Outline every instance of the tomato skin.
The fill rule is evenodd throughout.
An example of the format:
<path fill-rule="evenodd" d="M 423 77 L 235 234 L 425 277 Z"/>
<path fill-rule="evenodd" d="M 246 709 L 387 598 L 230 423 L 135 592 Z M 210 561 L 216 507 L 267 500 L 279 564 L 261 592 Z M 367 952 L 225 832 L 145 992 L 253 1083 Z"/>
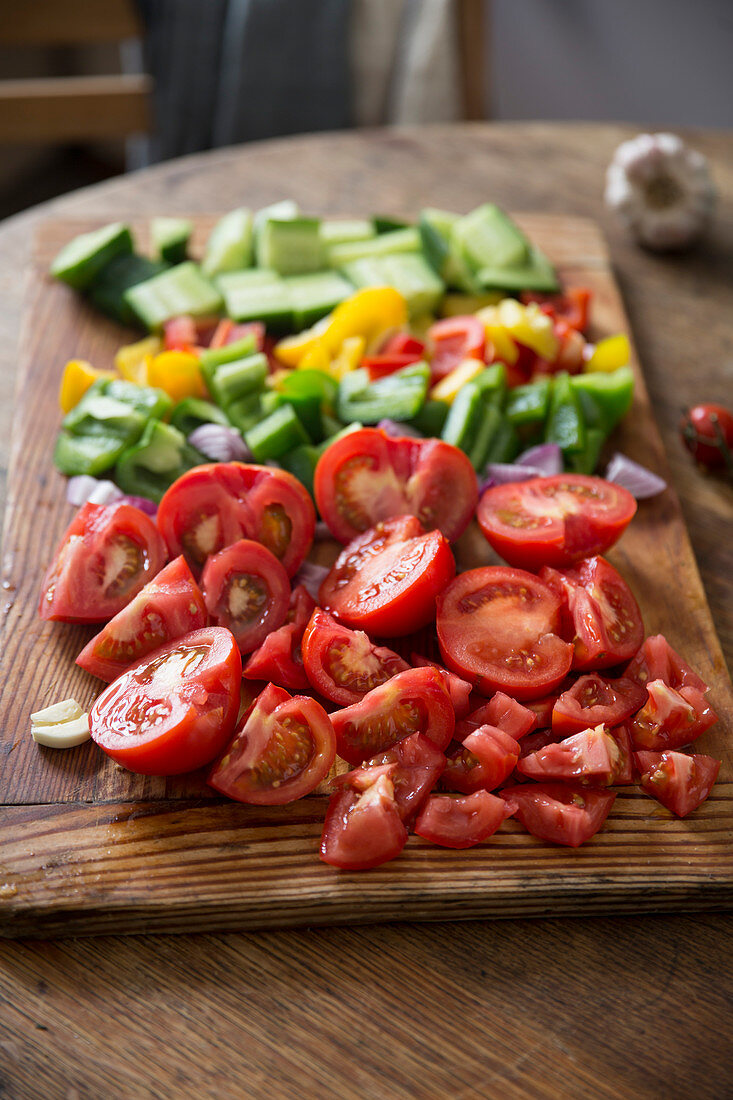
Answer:
<path fill-rule="evenodd" d="M 687 411 L 680 421 L 680 433 L 684 444 L 698 463 L 713 469 L 726 466 L 726 462 L 730 463 L 730 454 L 733 449 L 733 412 L 722 406 L 708 403 L 695 406 Z M 725 447 L 729 453 L 726 460 Z"/>
<path fill-rule="evenodd" d="M 375 646 L 364 632 L 351 630 L 340 624 L 327 612 L 316 608 L 306 628 L 302 642 L 303 661 L 306 674 L 311 684 L 321 695 L 342 707 L 357 703 L 371 690 L 409 667 L 404 659 L 386 647 Z"/>
<path fill-rule="evenodd" d="M 617 571 L 603 557 L 595 556 L 579 562 L 577 566 L 560 571 L 547 567 L 540 570 L 539 577 L 562 597 L 567 609 L 574 646 L 573 669 L 584 670 L 611 667 L 631 659 L 639 649 L 644 639 L 644 626 L 638 605 L 629 587 Z"/>
<path fill-rule="evenodd" d="M 234 729 L 240 702 L 241 658 L 231 633 L 224 628 L 208 627 L 188 634 L 160 647 L 129 668 L 98 697 L 90 712 L 91 737 L 106 754 L 130 771 L 153 775 L 174 775 L 194 770 L 210 762 L 220 751 Z"/>
<path fill-rule="evenodd" d="M 361 366 L 368 370 L 370 381 L 376 381 L 418 361 L 421 356 L 410 353 L 402 353 L 388 352 L 363 357 Z"/>
<path fill-rule="evenodd" d="M 487 724 L 472 731 L 463 739 L 461 748 L 448 755 L 446 767 L 441 779 L 441 788 L 470 794 L 478 790 L 493 790 L 506 780 L 512 773 L 520 757 L 520 747 L 517 741 L 504 731 Z"/>
<path fill-rule="evenodd" d="M 504 788 L 498 796 L 517 804 L 515 815 L 532 835 L 542 840 L 577 848 L 598 832 L 608 816 L 616 796 L 615 792 L 590 789 L 564 783 L 543 782 Z"/>
<path fill-rule="evenodd" d="M 290 587 L 287 573 L 275 556 L 261 544 L 248 539 L 241 539 L 208 559 L 202 573 L 202 587 L 207 610 L 216 623 L 231 630 L 243 655 L 248 654 L 260 646 L 269 633 L 282 625 L 287 614 L 290 595 Z M 245 601 L 244 610 L 240 611 L 240 602 Z"/>
<path fill-rule="evenodd" d="M 232 462 L 202 465 L 186 472 L 166 491 L 159 505 L 156 522 L 172 556 L 183 553 L 195 576 L 199 576 L 207 557 L 244 538 L 260 542 L 276 556 L 291 577 L 296 573 L 311 547 L 315 528 L 315 510 L 309 493 L 291 474 L 275 468 Z"/>
<path fill-rule="evenodd" d="M 408 514 L 416 516 L 426 530 L 438 528 L 450 542 L 463 533 L 474 513 L 478 499 L 478 483 L 471 461 L 457 447 L 438 439 L 394 438 L 377 428 L 363 428 L 335 440 L 320 457 L 314 476 L 314 493 L 318 510 L 335 538 L 345 544 L 381 521 Z"/>
<path fill-rule="evenodd" d="M 615 740 L 602 724 L 538 749 L 519 761 L 517 769 L 520 773 L 536 780 L 575 780 L 587 784 L 607 786 L 613 783 L 621 769 L 626 763 Z"/>
<path fill-rule="evenodd" d="M 535 572 L 546 566 L 563 569 L 584 558 L 603 553 L 619 539 L 636 512 L 636 501 L 624 488 L 595 477 L 578 474 L 562 474 L 557 476 L 530 479 L 489 488 L 482 494 L 477 511 L 477 519 L 482 532 L 494 550 L 511 565 Z"/>
<path fill-rule="evenodd" d="M 472 315 L 467 315 L 441 319 L 428 328 L 428 339 L 434 350 L 430 361 L 432 385 L 448 374 L 466 358 L 484 359 L 486 337 L 484 326 L 478 318 Z"/>
<path fill-rule="evenodd" d="M 574 648 L 559 636 L 561 603 L 557 595 L 532 574 L 512 568 L 488 566 L 460 573 L 438 597 L 436 624 L 440 649 L 447 666 L 469 680 L 485 694 L 503 691 L 518 700 L 531 699 L 545 694 L 562 681 L 570 668 Z"/>
<path fill-rule="evenodd" d="M 61 539 L 43 581 L 39 605 L 39 615 L 44 620 L 84 623 L 102 622 L 113 618 L 157 574 L 166 562 L 165 545 L 150 517 L 131 505 L 118 502 L 109 505 L 83 504 Z"/>
<path fill-rule="evenodd" d="M 395 804 L 393 785 L 387 775 L 382 775 L 361 794 L 348 788 L 338 791 L 332 796 L 327 809 L 321 840 L 320 857 L 324 862 L 341 869 L 352 870 L 370 869 L 394 858 L 403 850 L 409 836 Z"/>
<path fill-rule="evenodd" d="M 268 635 L 260 646 L 251 655 L 243 672 L 244 679 L 269 681 L 292 692 L 308 691 L 311 685 L 303 665 L 301 646 L 304 630 L 316 605 L 310 594 L 303 585 L 298 585 L 291 593 L 288 617 L 293 619 Z"/>
<path fill-rule="evenodd" d="M 426 348 L 426 344 L 421 340 L 406 332 L 396 332 L 391 335 L 379 349 L 380 354 L 409 354 L 415 357 L 412 361 L 419 361 L 424 355 Z"/>
<path fill-rule="evenodd" d="M 468 716 L 471 708 L 470 697 L 472 689 L 470 684 L 454 673 L 446 669 L 438 663 L 413 652 L 411 656 L 412 667 L 425 667 L 429 666 L 438 669 L 444 675 L 454 709 L 456 719 L 462 719 Z"/>
<path fill-rule="evenodd" d="M 448 795 L 430 795 L 415 823 L 414 833 L 435 844 L 454 849 L 467 849 L 489 838 L 514 811 L 513 803 L 496 797 L 483 789 L 463 797 L 452 797 Z"/>
<path fill-rule="evenodd" d="M 354 539 L 342 552 L 320 588 L 319 603 L 339 620 L 354 629 L 362 629 L 372 636 L 393 637 L 411 633 L 432 621 L 435 616 L 436 598 L 455 574 L 455 562 L 448 543 L 439 531 L 424 532 L 415 516 L 402 516 L 381 523 Z"/>
<path fill-rule="evenodd" d="M 208 617 L 203 596 L 182 556 L 180 556 L 162 569 L 84 648 L 76 659 L 78 665 L 93 675 L 109 683 L 123 673 L 131 664 L 136 663 L 159 646 L 207 625 Z"/>
<path fill-rule="evenodd" d="M 437 782 L 446 765 L 446 758 L 430 739 L 420 732 L 404 738 L 385 752 L 375 756 L 353 771 L 336 777 L 333 781 L 334 789 L 348 788 L 360 792 L 367 790 L 381 774 L 387 775 L 392 783 L 395 805 L 401 819 L 406 822 L 413 817 Z"/>
<path fill-rule="evenodd" d="M 678 690 L 682 687 L 692 687 L 705 694 L 709 686 L 682 658 L 669 644 L 663 635 L 656 635 L 646 638 L 637 654 L 626 668 L 624 676 L 646 686 L 649 682 L 660 679 L 673 689 Z"/>
<path fill-rule="evenodd" d="M 641 751 L 634 754 L 634 760 L 641 777 L 640 782 L 642 788 L 680 818 L 685 817 L 706 800 L 716 780 L 722 762 L 702 754 L 686 754 L 669 750 L 663 752 Z"/>
<path fill-rule="evenodd" d="M 332 726 L 327 714 L 316 700 L 306 696 L 291 696 L 282 688 L 269 684 L 245 713 L 234 735 L 213 766 L 207 778 L 209 785 L 236 801 L 257 805 L 279 805 L 292 802 L 309 793 L 324 779 L 334 761 L 336 744 Z"/>
<path fill-rule="evenodd" d="M 693 741 L 714 724 L 717 719 L 716 713 L 699 690 L 690 686 L 682 686 L 678 691 L 670 687 L 662 680 L 655 680 L 647 685 L 647 701 L 630 722 L 628 726 L 634 748 L 661 751 L 668 749 L 677 749 Z"/>
<path fill-rule="evenodd" d="M 354 765 L 388 750 L 404 737 L 420 731 L 441 751 L 449 744 L 454 730 L 455 718 L 449 694 L 443 678 L 438 670 L 425 667 L 401 672 L 365 695 L 361 701 L 331 714 L 339 756 Z"/>
<path fill-rule="evenodd" d="M 642 707 L 646 700 L 645 689 L 634 681 L 623 677 L 614 681 L 593 673 L 579 677 L 572 686 L 558 697 L 552 712 L 552 731 L 564 737 L 601 724 L 611 727 L 622 723 Z"/>
<path fill-rule="evenodd" d="M 562 321 L 569 327 L 581 333 L 585 332 L 588 326 L 590 306 L 593 295 L 590 289 L 583 287 L 568 287 L 562 294 L 554 295 L 545 295 L 534 292 L 521 292 L 520 301 L 525 305 L 536 301 L 542 312 L 551 317 L 553 321 Z"/>
<path fill-rule="evenodd" d="M 456 735 L 467 735 L 471 730 L 487 724 L 496 727 L 518 741 L 536 728 L 538 721 L 536 714 L 513 698 L 500 691 L 495 693 L 489 701 L 466 716 L 464 720 L 456 723 Z"/>

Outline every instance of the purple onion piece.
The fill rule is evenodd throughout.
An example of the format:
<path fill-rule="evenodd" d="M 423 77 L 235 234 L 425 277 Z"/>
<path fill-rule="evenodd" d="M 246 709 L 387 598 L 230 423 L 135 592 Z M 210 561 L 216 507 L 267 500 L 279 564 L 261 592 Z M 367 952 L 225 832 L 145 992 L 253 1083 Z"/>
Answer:
<path fill-rule="evenodd" d="M 604 476 L 606 480 L 617 484 L 626 489 L 637 499 L 646 499 L 656 495 L 665 490 L 667 486 L 666 482 L 656 474 L 620 453 L 615 453 L 609 462 Z"/>
<path fill-rule="evenodd" d="M 299 584 L 303 584 L 315 601 L 318 601 L 320 586 L 330 570 L 326 567 L 306 560 L 301 566 L 299 571 L 292 580 L 293 587 Z"/>
<path fill-rule="evenodd" d="M 98 479 L 88 475 L 78 475 L 70 478 L 67 484 L 66 495 L 68 502 L 78 507 L 88 502 L 105 505 L 121 499 L 124 494 L 112 481 L 104 479 Z"/>
<path fill-rule="evenodd" d="M 315 526 L 314 541 L 318 542 L 331 540 L 334 537 L 324 520 L 318 520 Z"/>
<path fill-rule="evenodd" d="M 152 517 L 157 514 L 158 507 L 156 503 L 150 499 L 134 495 L 124 495 L 119 498 L 121 503 L 129 504 L 148 515 Z"/>
<path fill-rule="evenodd" d="M 563 461 L 561 448 L 555 443 L 550 442 L 531 447 L 516 459 L 516 465 L 530 467 L 538 471 L 534 476 L 555 476 L 563 473 Z"/>
<path fill-rule="evenodd" d="M 489 463 L 485 469 L 485 477 L 493 486 L 528 480 L 532 478 L 546 476 L 540 468 L 535 468 L 528 466 L 511 464 Z M 487 485 L 483 487 L 491 487 Z"/>
<path fill-rule="evenodd" d="M 194 430 L 188 437 L 188 442 L 205 456 L 215 461 L 225 462 L 234 461 L 251 461 L 253 456 L 243 439 L 241 433 L 235 428 L 223 425 L 211 423 L 202 425 Z"/>
<path fill-rule="evenodd" d="M 387 435 L 394 438 L 403 438 L 407 437 L 414 438 L 423 438 L 423 434 L 410 425 L 387 418 L 378 421 L 377 428 L 380 429 Z"/>

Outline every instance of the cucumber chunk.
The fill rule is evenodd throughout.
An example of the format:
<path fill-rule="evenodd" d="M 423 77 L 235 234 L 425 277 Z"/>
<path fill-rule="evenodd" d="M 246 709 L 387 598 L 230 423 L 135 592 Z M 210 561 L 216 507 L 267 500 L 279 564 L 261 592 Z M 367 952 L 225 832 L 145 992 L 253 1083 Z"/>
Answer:
<path fill-rule="evenodd" d="M 125 297 L 126 290 L 153 277 L 168 269 L 168 264 L 152 260 L 134 253 L 117 256 L 106 265 L 89 289 L 89 299 L 95 307 L 105 314 L 125 325 L 132 326 L 137 325 L 137 317 Z"/>
<path fill-rule="evenodd" d="M 433 310 L 437 305 L 444 292 L 444 284 L 421 253 L 408 253 L 358 259 L 347 264 L 342 268 L 342 272 L 356 287 L 377 286 L 392 286 L 404 296 L 411 317 L 418 317 Z"/>
<path fill-rule="evenodd" d="M 81 291 L 90 286 L 97 276 L 114 257 L 133 252 L 133 242 L 129 227 L 121 222 L 116 222 L 94 231 L 77 236 L 60 250 L 51 265 L 50 271 L 54 277 Z"/>
<path fill-rule="evenodd" d="M 223 295 L 227 314 L 236 321 L 263 320 L 268 327 L 285 331 L 293 325 L 293 305 L 291 293 L 286 283 L 275 272 L 262 269 L 227 274 L 219 277 L 218 283 Z"/>
<path fill-rule="evenodd" d="M 263 225 L 258 236 L 256 247 L 256 258 L 258 266 L 271 269 L 284 276 L 304 274 L 320 271 L 325 265 L 325 249 L 320 233 L 320 220 L 312 218 L 300 218 L 281 220 L 269 218 Z"/>
<path fill-rule="evenodd" d="M 205 276 L 210 277 L 226 272 L 246 268 L 251 265 L 253 254 L 253 220 L 251 212 L 245 208 L 237 208 L 224 216 L 216 223 L 209 237 L 201 267 Z"/>
<path fill-rule="evenodd" d="M 332 267 L 341 267 L 359 259 L 379 257 L 401 253 L 417 253 L 420 249 L 420 235 L 416 227 L 408 227 L 379 235 L 369 240 L 351 242 L 335 245 L 331 248 L 329 258 Z"/>
<path fill-rule="evenodd" d="M 150 231 L 152 247 L 154 256 L 171 264 L 177 264 L 183 262 L 187 259 L 187 249 L 193 230 L 193 221 L 185 218 L 159 217 L 151 219 Z"/>
<path fill-rule="evenodd" d="M 125 291 L 125 299 L 141 322 L 151 331 L 160 330 L 166 320 L 185 313 L 195 317 L 212 315 L 220 312 L 223 303 L 221 294 L 214 284 L 207 279 L 195 263 L 187 261 Z"/>
<path fill-rule="evenodd" d="M 294 324 L 297 329 L 308 328 L 322 317 L 329 313 L 342 301 L 353 293 L 354 286 L 338 272 L 327 271 L 301 276 L 292 276 L 284 280 L 292 303 Z"/>
<path fill-rule="evenodd" d="M 484 204 L 458 220 L 451 228 L 452 250 L 463 259 L 474 272 L 487 267 L 498 269 L 525 266 L 529 258 L 529 243 L 523 233 L 501 209 L 493 204 Z"/>

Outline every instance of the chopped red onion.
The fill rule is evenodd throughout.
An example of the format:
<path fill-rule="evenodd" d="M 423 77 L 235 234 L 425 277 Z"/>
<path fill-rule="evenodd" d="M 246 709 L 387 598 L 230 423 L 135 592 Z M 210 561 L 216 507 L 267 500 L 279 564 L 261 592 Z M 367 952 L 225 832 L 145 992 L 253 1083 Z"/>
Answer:
<path fill-rule="evenodd" d="M 333 538 L 332 534 L 326 523 L 322 520 L 318 520 L 315 526 L 314 541 L 316 542 L 329 540 Z"/>
<path fill-rule="evenodd" d="M 78 507 L 88 502 L 103 505 L 111 503 L 124 497 L 122 492 L 111 480 L 101 480 L 89 475 L 77 475 L 68 480 L 66 494 L 68 502 Z"/>
<path fill-rule="evenodd" d="M 416 438 L 423 438 L 423 434 L 410 425 L 387 418 L 378 421 L 377 428 L 380 429 L 387 435 L 394 438 L 403 438 L 407 437 Z"/>
<path fill-rule="evenodd" d="M 546 476 L 542 469 L 522 465 L 490 463 L 485 467 L 485 477 L 480 483 L 479 487 L 481 492 L 488 488 L 509 483 L 527 480 L 532 478 Z"/>
<path fill-rule="evenodd" d="M 120 503 L 128 504 L 151 516 L 156 516 L 158 508 L 156 503 L 150 499 L 134 495 L 124 495 L 119 498 Z"/>
<path fill-rule="evenodd" d="M 223 425 L 211 423 L 202 425 L 195 429 L 188 437 L 188 442 L 205 456 L 215 461 L 225 462 L 234 461 L 251 461 L 253 456 L 243 439 L 241 433 L 235 428 Z"/>
<path fill-rule="evenodd" d="M 642 465 L 637 463 L 620 453 L 616 453 L 610 460 L 605 473 L 605 479 L 621 486 L 626 489 L 637 499 L 647 499 L 665 490 L 667 486 L 665 481 Z"/>
<path fill-rule="evenodd" d="M 539 471 L 535 476 L 556 476 L 563 472 L 562 450 L 558 444 L 550 442 L 537 445 L 530 448 L 521 454 L 516 460 L 516 465 L 530 467 Z"/>
<path fill-rule="evenodd" d="M 327 567 L 316 564 L 306 560 L 301 566 L 299 571 L 292 580 L 293 587 L 299 584 L 303 584 L 314 600 L 318 601 L 320 588 L 323 581 L 330 571 Z"/>

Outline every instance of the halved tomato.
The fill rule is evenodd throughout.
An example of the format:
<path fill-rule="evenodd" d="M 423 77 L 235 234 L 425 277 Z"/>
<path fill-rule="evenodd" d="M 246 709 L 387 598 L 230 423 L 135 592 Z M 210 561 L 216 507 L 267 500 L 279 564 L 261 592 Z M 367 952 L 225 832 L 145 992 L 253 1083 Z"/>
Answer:
<path fill-rule="evenodd" d="M 414 833 L 435 844 L 454 849 L 464 849 L 475 846 L 494 834 L 505 819 L 513 814 L 515 806 L 508 800 L 500 799 L 483 789 L 466 796 L 454 796 L 446 794 L 429 796 L 415 823 Z"/>
<path fill-rule="evenodd" d="M 703 693 L 708 690 L 708 685 L 683 659 L 669 644 L 663 634 L 647 637 L 638 652 L 626 669 L 624 675 L 645 686 L 653 680 L 662 680 L 670 687 L 678 691 L 681 687 L 692 687 Z"/>
<path fill-rule="evenodd" d="M 455 563 L 449 544 L 439 531 L 425 532 L 415 516 L 402 516 L 379 524 L 352 541 L 342 552 L 321 586 L 318 602 L 337 618 L 353 628 L 362 629 L 373 635 L 388 637 L 404 635 L 423 627 L 435 617 L 436 597 L 455 574 Z"/>
<path fill-rule="evenodd" d="M 430 364 L 431 368 L 431 383 L 435 383 L 448 374 L 464 360 L 468 358 L 483 359 L 484 355 L 486 335 L 484 326 L 475 315 L 461 315 L 436 321 L 428 330 L 428 340 L 433 348 Z"/>
<path fill-rule="evenodd" d="M 343 436 L 330 445 L 319 460 L 314 477 L 314 493 L 319 512 L 335 537 L 345 543 L 380 522 L 404 515 L 415 515 L 426 530 L 438 529 L 452 542 L 464 531 L 473 515 L 478 499 L 478 484 L 474 469 L 466 455 L 455 446 L 438 439 L 394 438 L 375 428 L 364 428 Z"/>
<path fill-rule="evenodd" d="M 131 505 L 119 502 L 107 505 L 87 503 L 82 506 L 62 537 L 43 581 L 39 607 L 39 616 L 45 620 L 72 622 L 102 622 L 110 619 L 125 607 L 162 568 L 166 560 L 165 545 L 151 518 Z"/>
<path fill-rule="evenodd" d="M 598 832 L 608 816 L 616 796 L 615 792 L 589 789 L 565 783 L 533 783 L 514 787 L 508 787 L 499 792 L 500 797 L 518 805 L 514 814 L 532 835 L 545 841 L 576 847 L 582 844 Z"/>
<path fill-rule="evenodd" d="M 531 570 L 539 570 L 543 565 L 564 568 L 583 558 L 602 553 L 617 541 L 635 514 L 636 502 L 631 494 L 622 487 L 595 477 L 578 474 L 563 474 L 500 485 L 487 489 L 478 504 L 477 519 L 484 536 L 496 552 L 510 564 Z"/>
<path fill-rule="evenodd" d="M 449 744 L 453 733 L 455 721 L 453 708 L 444 679 L 438 670 L 426 667 L 400 672 L 385 683 L 369 692 L 361 701 L 331 715 L 339 755 L 348 762 L 355 765 L 389 749 L 404 737 L 421 732 L 441 750 Z"/>
<path fill-rule="evenodd" d="M 84 648 L 75 661 L 85 670 L 107 682 L 111 682 L 131 665 L 163 644 L 203 627 L 207 624 L 208 618 L 203 596 L 184 559 L 180 556 L 161 570 Z"/>
<path fill-rule="evenodd" d="M 157 523 L 172 556 L 182 553 L 197 577 L 207 558 L 242 538 L 248 538 L 261 543 L 276 556 L 290 577 L 296 573 L 310 549 L 315 528 L 315 511 L 310 495 L 297 479 L 285 471 L 273 468 L 232 462 L 199 466 L 182 475 L 164 494 L 157 513 Z"/>
<path fill-rule="evenodd" d="M 262 643 L 269 633 L 282 625 L 287 614 L 290 596 L 290 585 L 286 571 L 274 555 L 261 544 L 247 539 L 241 539 L 208 559 L 204 568 L 201 582 L 206 606 L 213 620 L 219 625 L 227 627 L 232 631 L 242 654 L 251 653 Z"/>
<path fill-rule="evenodd" d="M 269 681 L 290 691 L 307 691 L 311 687 L 303 665 L 301 646 L 304 630 L 316 605 L 314 599 L 303 585 L 298 585 L 291 593 L 289 609 L 285 624 L 268 635 L 260 647 L 252 653 L 243 672 L 244 679 Z"/>
<path fill-rule="evenodd" d="M 219 753 L 234 729 L 240 704 L 241 658 L 233 637 L 228 630 L 217 626 L 192 632 L 157 649 L 129 668 L 98 697 L 90 712 L 90 729 L 93 740 L 116 762 L 137 773 L 156 775 L 173 775 L 194 770 L 208 763 Z"/>
<path fill-rule="evenodd" d="M 310 619 L 302 640 L 302 654 L 305 671 L 311 684 L 326 698 L 344 707 L 358 702 L 370 691 L 409 667 L 404 659 L 386 647 L 375 646 L 363 631 L 354 631 L 338 623 L 329 613 L 317 608 Z"/>
<path fill-rule="evenodd" d="M 207 781 L 212 787 L 231 798 L 244 803 L 260 805 L 278 805 L 291 802 L 309 793 L 325 778 L 335 758 L 336 741 L 329 717 L 317 701 L 307 696 L 291 696 L 282 688 L 269 684 L 246 712 L 235 734 L 211 769 Z"/>
<path fill-rule="evenodd" d="M 394 788 L 388 774 L 381 774 L 362 793 L 350 788 L 339 790 L 331 797 L 326 814 L 321 838 L 320 857 L 323 861 L 340 869 L 357 870 L 375 867 L 396 857 L 407 843 L 408 834 L 395 802 Z"/>
<path fill-rule="evenodd" d="M 520 700 L 535 698 L 545 694 L 562 681 L 571 666 L 573 647 L 559 636 L 561 621 L 561 602 L 558 596 L 534 575 L 515 569 L 488 566 L 460 573 L 438 597 L 436 625 L 441 652 L 447 665 L 487 694 L 501 690 Z"/>
<path fill-rule="evenodd" d="M 679 748 L 693 741 L 714 724 L 718 716 L 697 687 L 681 686 L 678 692 L 660 679 L 647 684 L 647 701 L 627 725 L 635 749 L 648 749 L 656 751 Z"/>
<path fill-rule="evenodd" d="M 722 762 L 702 754 L 687 755 L 676 751 L 653 752 L 642 751 L 634 754 L 635 763 L 641 775 L 640 784 L 650 794 L 679 817 L 685 817 L 706 800 L 715 782 Z"/>
<path fill-rule="evenodd" d="M 444 789 L 469 793 L 482 789 L 493 790 L 509 777 L 517 764 L 521 750 L 518 742 L 502 730 L 490 725 L 484 725 L 469 733 L 463 740 L 460 748 L 448 754 L 446 767 L 441 778 L 441 785 Z"/>
<path fill-rule="evenodd" d="M 646 690 L 636 682 L 625 677 L 613 680 L 592 673 L 581 677 L 556 699 L 552 713 L 552 727 L 554 732 L 564 736 L 603 724 L 610 728 L 623 722 L 643 706 L 646 700 Z"/>
<path fill-rule="evenodd" d="M 596 556 L 582 561 L 575 567 L 559 571 L 545 566 L 540 572 L 540 578 L 562 597 L 567 608 L 574 648 L 573 667 L 580 670 L 607 668 L 629 660 L 640 649 L 644 636 L 644 626 L 638 605 L 629 587 L 617 571 L 602 557 Z"/>
<path fill-rule="evenodd" d="M 611 785 L 626 762 L 622 757 L 618 744 L 602 724 L 592 729 L 586 729 L 563 740 L 546 746 L 519 760 L 517 771 L 536 780 L 577 780 L 585 784 L 602 785 Z"/>
<path fill-rule="evenodd" d="M 387 751 L 372 758 L 358 768 L 335 778 L 332 783 L 335 789 L 349 788 L 355 791 L 364 792 L 383 774 L 388 776 L 393 786 L 395 805 L 402 820 L 407 821 L 414 815 L 436 783 L 446 764 L 445 756 L 428 737 L 420 732 L 404 738 Z"/>

